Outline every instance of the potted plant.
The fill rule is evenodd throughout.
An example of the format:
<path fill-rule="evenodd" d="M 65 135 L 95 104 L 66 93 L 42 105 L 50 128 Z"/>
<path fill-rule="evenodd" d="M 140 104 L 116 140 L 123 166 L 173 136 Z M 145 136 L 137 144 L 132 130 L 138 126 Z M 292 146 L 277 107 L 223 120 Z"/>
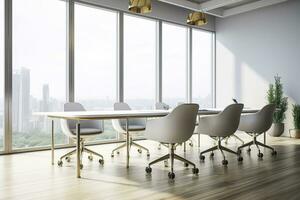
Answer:
<path fill-rule="evenodd" d="M 285 113 L 287 110 L 288 104 L 287 99 L 288 98 L 283 96 L 283 86 L 281 82 L 281 79 L 278 75 L 274 77 L 275 81 L 275 84 L 270 84 L 269 89 L 267 94 L 268 100 L 268 102 L 276 105 L 276 109 L 273 116 L 273 123 L 271 128 L 269 132 L 269 135 L 276 137 L 277 137 L 281 136 L 284 131 L 284 124 L 283 122 L 285 118 Z"/>
<path fill-rule="evenodd" d="M 293 137 L 298 138 L 300 138 L 300 105 L 296 104 L 294 105 L 293 106 L 293 111 L 292 109 L 294 124 L 294 129 L 291 130 L 291 135 L 292 133 Z"/>

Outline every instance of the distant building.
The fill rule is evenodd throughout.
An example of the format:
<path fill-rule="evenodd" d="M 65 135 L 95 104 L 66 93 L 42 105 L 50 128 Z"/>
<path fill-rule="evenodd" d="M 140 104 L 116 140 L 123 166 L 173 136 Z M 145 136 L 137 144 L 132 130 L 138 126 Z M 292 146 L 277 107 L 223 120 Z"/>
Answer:
<path fill-rule="evenodd" d="M 21 132 L 26 132 L 30 127 L 29 120 L 30 122 L 30 70 L 25 68 L 21 68 L 21 69 L 14 72 L 13 75 L 13 114 L 12 119 L 13 117 L 13 127 L 14 131 Z"/>

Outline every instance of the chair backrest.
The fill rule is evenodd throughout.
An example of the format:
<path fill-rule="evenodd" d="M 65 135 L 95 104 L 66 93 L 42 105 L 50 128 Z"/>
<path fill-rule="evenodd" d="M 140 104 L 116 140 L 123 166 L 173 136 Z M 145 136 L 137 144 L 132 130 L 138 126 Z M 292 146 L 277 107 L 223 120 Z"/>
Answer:
<path fill-rule="evenodd" d="M 226 137 L 231 135 L 236 132 L 238 128 L 242 111 L 244 105 L 238 103 L 237 105 L 236 103 L 228 106 L 220 113 L 218 115 L 209 117 L 210 123 L 207 124 L 209 126 L 207 130 L 209 130 L 209 134 L 212 136 Z M 207 125 L 205 124 L 204 124 L 205 127 Z M 200 118 L 200 122 L 201 124 L 201 120 Z"/>
<path fill-rule="evenodd" d="M 97 120 L 83 120 L 81 121 L 80 122 L 80 127 L 83 128 L 99 129 L 99 130 L 103 131 L 104 127 L 103 125 L 103 121 Z M 61 125 L 63 132 L 67 135 L 74 135 L 71 131 L 72 129 L 76 129 L 76 125 L 77 121 L 75 120 L 69 120 L 61 119 Z M 69 102 L 64 104 L 64 111 L 67 112 L 86 111 L 84 107 L 79 103 L 78 103 Z"/>
<path fill-rule="evenodd" d="M 126 127 L 126 120 L 124 119 L 113 119 L 112 122 L 113 127 L 117 132 L 122 133 L 127 131 L 123 128 Z M 130 119 L 128 120 L 129 126 L 132 125 L 137 125 L 146 127 L 146 119 L 142 118 L 133 118 L 135 119 Z M 114 104 L 114 110 L 131 110 L 130 106 L 126 103 L 122 102 L 118 102 Z"/>
<path fill-rule="evenodd" d="M 160 131 L 164 133 L 160 135 L 160 136 L 162 140 L 160 141 L 166 141 L 169 143 L 181 143 L 187 141 L 193 134 L 195 126 L 197 114 L 198 114 L 199 106 L 198 104 L 182 104 L 173 109 L 173 110 L 170 114 L 165 117 L 166 118 L 161 120 L 165 120 L 165 122 L 162 126 Z"/>
<path fill-rule="evenodd" d="M 241 123 L 239 129 L 240 130 L 248 132 L 257 133 L 262 133 L 268 131 L 271 126 L 273 122 L 273 115 L 276 109 L 276 108 L 275 104 L 267 104 L 269 105 L 265 105 L 261 110 L 254 114 L 245 115 L 245 119 L 244 120 L 242 115 L 242 118 Z"/>
<path fill-rule="evenodd" d="M 155 105 L 155 109 L 158 110 L 168 110 L 170 108 L 169 105 L 166 104 L 162 102 L 157 102 Z"/>

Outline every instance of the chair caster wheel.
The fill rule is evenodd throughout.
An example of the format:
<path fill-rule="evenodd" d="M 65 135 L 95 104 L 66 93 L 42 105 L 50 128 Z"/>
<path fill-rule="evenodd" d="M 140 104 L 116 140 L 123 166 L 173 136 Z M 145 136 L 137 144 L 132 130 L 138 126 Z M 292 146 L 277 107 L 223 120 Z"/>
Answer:
<path fill-rule="evenodd" d="M 259 152 L 258 155 L 259 158 L 263 158 L 263 153 Z"/>
<path fill-rule="evenodd" d="M 150 153 L 147 153 L 147 157 L 149 158 L 150 157 Z"/>
<path fill-rule="evenodd" d="M 164 160 L 164 166 L 166 167 L 170 166 L 168 164 L 168 160 Z"/>
<path fill-rule="evenodd" d="M 63 161 L 61 160 L 60 159 L 57 163 L 59 167 L 62 167 L 63 165 Z"/>
<path fill-rule="evenodd" d="M 175 177 L 175 173 L 171 172 L 169 172 L 168 175 L 169 179 L 174 179 Z"/>
<path fill-rule="evenodd" d="M 239 156 L 242 152 L 241 149 L 238 149 L 237 152 Z"/>
<path fill-rule="evenodd" d="M 242 162 L 243 161 L 243 157 L 238 157 L 237 161 L 238 159 L 238 162 Z"/>
<path fill-rule="evenodd" d="M 114 154 L 111 154 L 112 159 L 114 156 Z"/>
<path fill-rule="evenodd" d="M 193 147 L 193 143 L 189 143 L 189 146 L 192 147 Z"/>
<path fill-rule="evenodd" d="M 199 169 L 197 168 L 193 168 L 192 170 L 193 174 L 198 174 L 199 173 Z"/>
<path fill-rule="evenodd" d="M 150 167 L 146 167 L 145 170 L 147 174 L 150 174 L 152 172 L 152 168 Z"/>
<path fill-rule="evenodd" d="M 136 150 L 139 151 L 137 152 L 141 154 L 142 152 L 142 150 L 141 149 Z"/>
<path fill-rule="evenodd" d="M 188 163 L 184 163 L 184 166 L 187 167 L 190 165 Z"/>
<path fill-rule="evenodd" d="M 272 153 L 272 157 L 273 156 L 277 155 L 277 151 L 274 150 Z"/>
<path fill-rule="evenodd" d="M 249 154 L 251 152 L 251 148 L 248 148 L 247 151 Z"/>
<path fill-rule="evenodd" d="M 210 157 L 214 157 L 214 153 L 212 152 L 210 155 Z"/>
<path fill-rule="evenodd" d="M 104 160 L 103 159 L 99 159 L 99 164 L 104 165 Z"/>
<path fill-rule="evenodd" d="M 205 156 L 204 155 L 200 155 L 200 160 L 203 161 L 205 160 Z"/>
<path fill-rule="evenodd" d="M 83 169 L 83 164 L 80 164 L 80 169 Z"/>
<path fill-rule="evenodd" d="M 65 157 L 65 160 L 68 162 L 72 161 L 71 160 L 71 158 L 69 157 Z"/>
<path fill-rule="evenodd" d="M 222 165 L 227 166 L 228 165 L 228 161 L 226 160 L 222 160 Z"/>
<path fill-rule="evenodd" d="M 118 150 L 117 152 L 118 156 L 120 153 Z"/>
<path fill-rule="evenodd" d="M 89 155 L 88 158 L 91 162 L 93 160 L 93 156 Z"/>

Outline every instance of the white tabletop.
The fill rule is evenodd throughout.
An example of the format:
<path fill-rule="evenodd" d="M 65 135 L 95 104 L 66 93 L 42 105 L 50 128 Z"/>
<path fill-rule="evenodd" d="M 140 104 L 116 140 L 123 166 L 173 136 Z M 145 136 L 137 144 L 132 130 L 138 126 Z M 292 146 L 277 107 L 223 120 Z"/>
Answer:
<path fill-rule="evenodd" d="M 37 112 L 33 114 L 35 115 L 46 116 L 50 118 L 72 119 L 77 120 L 101 119 L 110 119 L 131 118 L 141 118 L 162 117 L 167 115 L 173 110 L 126 110 L 116 111 L 112 110 L 110 111 L 88 111 L 66 112 Z M 223 109 L 200 109 L 198 113 L 198 115 L 209 115 L 216 114 L 220 113 Z M 245 109 L 244 108 L 243 113 L 254 113 L 258 111 L 257 109 Z"/>

